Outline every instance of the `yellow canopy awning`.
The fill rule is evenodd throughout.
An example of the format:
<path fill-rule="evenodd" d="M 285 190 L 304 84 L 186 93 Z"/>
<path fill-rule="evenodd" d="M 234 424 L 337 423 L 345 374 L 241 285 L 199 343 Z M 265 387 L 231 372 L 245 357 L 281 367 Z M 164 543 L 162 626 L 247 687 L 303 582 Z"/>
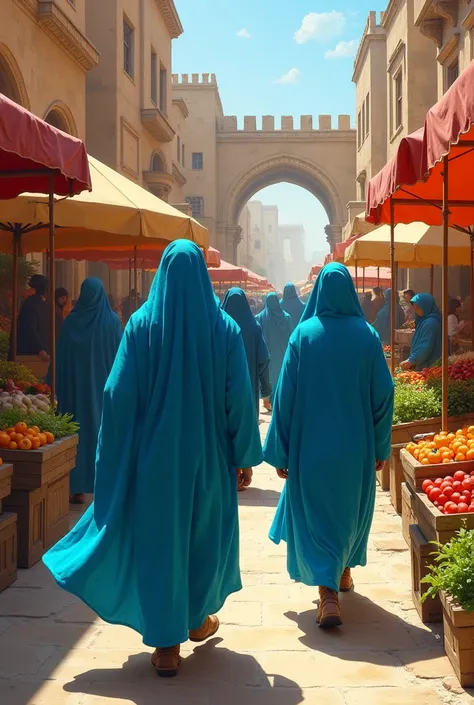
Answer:
<path fill-rule="evenodd" d="M 148 191 L 89 155 L 89 163 L 93 190 L 70 198 L 56 200 L 54 208 L 54 220 L 56 227 L 56 244 L 58 248 L 105 247 L 109 245 L 152 245 L 153 239 L 172 241 L 178 239 L 189 239 L 205 249 L 210 243 L 207 229 L 195 220 L 158 198 Z M 23 254 L 45 250 L 48 246 L 48 198 L 38 194 L 24 194 L 16 199 L 0 201 L 0 225 L 16 223 L 35 226 L 42 223 L 46 227 L 21 234 L 21 248 Z M 11 252 L 12 238 L 11 231 L 0 228 L 0 251 Z"/>
<path fill-rule="evenodd" d="M 365 235 L 371 232 L 380 226 L 370 223 L 365 220 L 365 212 L 362 212 L 354 217 L 352 220 L 347 223 L 343 230 L 342 241 L 346 240 L 355 235 Z"/>
<path fill-rule="evenodd" d="M 418 268 L 442 265 L 442 227 L 430 226 L 420 222 L 415 222 L 410 224 L 398 224 L 395 228 L 395 261 L 401 268 Z M 390 226 L 383 225 L 354 241 L 347 249 L 345 253 L 345 265 L 370 266 L 390 266 Z M 469 235 L 450 228 L 449 235 L 448 260 L 450 266 L 457 266 L 470 265 L 471 257 Z"/>

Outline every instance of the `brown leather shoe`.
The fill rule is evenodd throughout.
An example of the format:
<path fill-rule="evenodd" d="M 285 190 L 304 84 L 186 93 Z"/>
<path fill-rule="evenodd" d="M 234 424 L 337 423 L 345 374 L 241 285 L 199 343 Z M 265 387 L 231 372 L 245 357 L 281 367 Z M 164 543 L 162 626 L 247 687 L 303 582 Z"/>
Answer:
<path fill-rule="evenodd" d="M 320 599 L 317 620 L 316 620 L 320 627 L 324 629 L 339 626 L 342 624 L 338 595 L 336 592 L 325 587 L 319 587 Z"/>
<path fill-rule="evenodd" d="M 180 645 L 164 648 L 157 648 L 152 656 L 152 663 L 155 667 L 159 676 L 165 678 L 169 678 L 177 676 L 179 667 L 181 662 L 180 651 Z"/>
<path fill-rule="evenodd" d="M 220 624 L 219 620 L 216 615 L 208 616 L 200 628 L 189 632 L 189 637 L 190 641 L 199 643 L 205 641 L 215 635 L 219 628 Z"/>
<path fill-rule="evenodd" d="M 354 582 L 352 577 L 350 568 L 346 568 L 343 573 L 340 582 L 339 592 L 350 592 L 354 587 Z"/>

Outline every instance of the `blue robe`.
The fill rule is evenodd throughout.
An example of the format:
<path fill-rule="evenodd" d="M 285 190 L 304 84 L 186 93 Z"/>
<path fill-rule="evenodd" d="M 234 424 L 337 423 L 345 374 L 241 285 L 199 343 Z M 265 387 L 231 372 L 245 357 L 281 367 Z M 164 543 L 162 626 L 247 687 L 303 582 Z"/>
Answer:
<path fill-rule="evenodd" d="M 283 310 L 291 316 L 294 329 L 299 323 L 305 307 L 305 305 L 299 297 L 294 284 L 292 283 L 287 283 L 284 288 L 283 295 L 280 304 Z"/>
<path fill-rule="evenodd" d="M 378 313 L 375 321 L 372 326 L 377 332 L 383 344 L 390 345 L 391 343 L 391 290 L 390 288 L 385 291 L 385 304 Z M 400 328 L 405 321 L 405 315 L 401 306 L 397 303 L 396 310 L 395 325 L 396 329 Z"/>
<path fill-rule="evenodd" d="M 107 622 L 129 626 L 141 634 L 146 645 L 154 647 L 174 646 L 188 639 L 188 630 L 199 628 L 208 615 L 220 610 L 229 594 L 241 590 L 236 469 L 260 464 L 262 453 L 245 352 L 240 332 L 234 321 L 219 308 L 200 248 L 186 240 L 177 240 L 166 249 L 146 303 L 130 319 L 104 393 L 103 415 L 96 458 L 96 481 L 94 502 L 72 531 L 45 555 L 43 560 L 60 586 L 82 599 Z"/>
<path fill-rule="evenodd" d="M 241 331 L 245 349 L 256 407 L 258 414 L 260 393 L 263 398 L 270 397 L 271 393 L 271 388 L 269 380 L 269 364 L 270 358 L 268 350 L 263 338 L 262 331 L 252 314 L 249 303 L 243 290 L 235 287 L 228 290 L 221 307 L 238 325 Z"/>
<path fill-rule="evenodd" d="M 442 354 L 442 326 L 441 315 L 434 298 L 431 294 L 425 293 L 423 294 L 417 294 L 412 300 L 412 304 L 418 305 L 422 310 L 424 315 L 421 317 L 417 316 L 417 322 L 412 341 L 410 355 L 408 359 L 412 366 L 419 370 L 432 366 L 434 362 L 440 359 Z"/>
<path fill-rule="evenodd" d="M 62 413 L 72 413 L 80 425 L 78 452 L 75 469 L 71 472 L 70 483 L 71 493 L 92 493 L 94 489 L 96 445 L 101 421 L 103 392 L 105 385 L 115 359 L 122 335 L 122 326 L 119 318 L 111 309 L 102 281 L 97 278 L 89 278 L 83 282 L 80 295 L 75 307 L 63 323 L 57 345 L 57 366 L 56 387 L 58 403 L 58 410 Z"/>
<path fill-rule="evenodd" d="M 255 317 L 262 329 L 264 339 L 270 355 L 270 383 L 273 391 L 275 390 L 290 336 L 294 328 L 290 315 L 282 310 L 276 293 L 271 293 L 266 296 L 264 310 Z"/>
<path fill-rule="evenodd" d="M 378 336 L 365 321 L 348 269 L 338 264 L 330 264 L 323 268 L 314 287 L 301 323 L 292 335 L 275 395 L 272 420 L 264 449 L 264 458 L 271 466 L 288 470 L 288 479 L 285 484 L 270 533 L 271 540 L 278 544 L 282 539 L 287 542 L 287 564 L 290 577 L 311 586 L 324 586 L 337 591 L 344 568 L 366 564 L 367 545 L 375 504 L 375 460 L 387 460 L 390 454 L 393 407 L 393 383 Z"/>

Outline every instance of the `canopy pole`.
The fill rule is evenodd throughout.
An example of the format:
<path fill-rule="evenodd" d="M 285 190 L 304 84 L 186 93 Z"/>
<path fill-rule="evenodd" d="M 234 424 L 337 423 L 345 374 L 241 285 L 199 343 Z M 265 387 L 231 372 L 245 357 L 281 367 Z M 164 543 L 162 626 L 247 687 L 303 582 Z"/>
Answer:
<path fill-rule="evenodd" d="M 138 310 L 137 309 L 138 300 L 137 293 L 138 282 L 137 267 L 137 248 L 138 247 L 134 246 L 134 311 Z"/>
<path fill-rule="evenodd" d="M 18 284 L 19 249 L 21 233 L 21 227 L 19 223 L 15 223 L 14 229 L 13 252 L 13 270 L 12 293 L 12 314 L 11 337 L 11 343 L 12 347 L 11 352 L 11 360 L 16 361 L 18 338 Z"/>
<path fill-rule="evenodd" d="M 470 304 L 471 308 L 471 346 L 474 351 L 474 332 L 473 328 L 474 322 L 474 242 L 471 235 L 471 248 L 470 279 L 470 288 L 471 300 Z"/>
<path fill-rule="evenodd" d="M 129 263 L 129 298 L 131 298 L 132 284 L 132 260 L 130 257 L 128 261 Z"/>
<path fill-rule="evenodd" d="M 448 357 L 449 353 L 448 346 L 448 245 L 449 223 L 449 163 L 448 156 L 443 157 L 443 233 L 442 256 L 442 430 L 448 430 Z"/>
<path fill-rule="evenodd" d="M 380 287 L 380 267 L 377 267 L 377 287 Z"/>
<path fill-rule="evenodd" d="M 357 259 L 355 262 L 355 279 L 356 291 L 358 294 L 358 268 Z"/>
<path fill-rule="evenodd" d="M 396 285 L 396 281 L 394 281 L 395 269 L 395 212 L 395 204 L 393 198 L 390 198 L 390 258 L 391 280 L 391 316 L 390 320 L 391 332 L 391 369 L 392 375 L 394 375 L 395 369 L 395 333 L 396 311 L 396 293 L 395 289 Z"/>
<path fill-rule="evenodd" d="M 362 290 L 364 294 L 365 292 L 365 267 L 363 267 L 362 272 Z"/>
<path fill-rule="evenodd" d="M 434 265 L 431 265 L 430 270 L 430 294 L 433 295 L 434 293 Z"/>
<path fill-rule="evenodd" d="M 50 189 L 49 192 L 49 266 L 50 288 L 50 309 L 51 317 L 50 330 L 51 336 L 50 341 L 50 369 L 51 391 L 51 402 L 53 409 L 55 402 L 56 378 L 56 346 L 55 341 L 56 337 L 55 330 L 56 326 L 55 309 L 55 237 L 54 214 L 54 174 L 51 174 L 49 180 Z"/>

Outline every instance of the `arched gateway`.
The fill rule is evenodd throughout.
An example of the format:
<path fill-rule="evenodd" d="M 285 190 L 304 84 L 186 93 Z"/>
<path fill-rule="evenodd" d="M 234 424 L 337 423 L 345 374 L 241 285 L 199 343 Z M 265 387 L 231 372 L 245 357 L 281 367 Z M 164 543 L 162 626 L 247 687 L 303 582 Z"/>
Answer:
<path fill-rule="evenodd" d="M 185 99 L 190 115 L 190 129 L 186 136 L 188 154 L 192 151 L 192 170 L 188 171 L 185 195 L 192 207 L 195 216 L 209 228 L 212 244 L 218 247 L 225 259 L 235 261 L 237 248 L 241 235 L 239 216 L 247 201 L 262 188 L 281 182 L 288 182 L 305 188 L 320 200 L 328 216 L 327 238 L 332 248 L 341 239 L 343 227 L 347 220 L 347 204 L 356 198 L 356 131 L 351 128 L 349 115 L 339 115 L 336 128 L 332 124 L 331 116 L 319 115 L 317 127 L 312 116 L 302 116 L 299 125 L 294 125 L 293 117 L 281 117 L 281 125 L 276 129 L 274 116 L 264 116 L 257 127 L 257 117 L 245 116 L 243 129 L 238 129 L 237 118 L 223 113 L 215 74 L 193 75 L 173 76 L 173 99 Z"/>

